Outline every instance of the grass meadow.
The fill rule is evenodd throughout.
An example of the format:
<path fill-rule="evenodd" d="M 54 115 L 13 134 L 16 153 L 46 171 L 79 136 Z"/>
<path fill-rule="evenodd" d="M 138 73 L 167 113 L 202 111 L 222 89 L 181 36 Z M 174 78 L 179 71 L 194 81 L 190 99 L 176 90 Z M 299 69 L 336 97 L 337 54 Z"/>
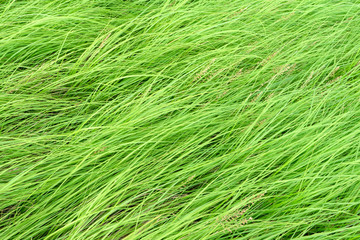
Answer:
<path fill-rule="evenodd" d="M 68 239 L 75 240 L 110 239 L 140 240 L 252 239 L 312 239 L 317 240 L 360 239 L 360 0 L 171 0 L 0 0 L 0 240 Z"/>

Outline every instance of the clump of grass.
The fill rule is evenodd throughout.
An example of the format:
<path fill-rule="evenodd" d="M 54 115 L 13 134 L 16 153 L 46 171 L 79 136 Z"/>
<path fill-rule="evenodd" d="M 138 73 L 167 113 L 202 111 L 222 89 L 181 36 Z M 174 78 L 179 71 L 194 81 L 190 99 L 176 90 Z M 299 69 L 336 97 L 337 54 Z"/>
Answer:
<path fill-rule="evenodd" d="M 105 0 L 63 1 L 54 0 L 10 1 L 0 3 L 0 239 L 297 239 L 357 239 L 360 231 L 360 100 L 360 56 L 358 40 L 360 36 L 360 3 L 356 1 L 281 1 L 189 1 L 138 0 L 130 1 Z"/>

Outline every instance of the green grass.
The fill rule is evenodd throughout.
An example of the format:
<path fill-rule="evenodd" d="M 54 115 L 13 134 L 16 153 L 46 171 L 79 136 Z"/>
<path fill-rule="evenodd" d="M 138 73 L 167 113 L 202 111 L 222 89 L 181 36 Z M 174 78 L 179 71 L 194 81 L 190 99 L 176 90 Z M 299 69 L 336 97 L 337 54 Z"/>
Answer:
<path fill-rule="evenodd" d="M 131 1 L 109 0 L 17 0 L 5 1 L 0 2 L 0 239 L 190 239 L 360 239 L 360 2 L 356 0 L 304 0 L 300 1 L 284 0 L 135 0 Z"/>

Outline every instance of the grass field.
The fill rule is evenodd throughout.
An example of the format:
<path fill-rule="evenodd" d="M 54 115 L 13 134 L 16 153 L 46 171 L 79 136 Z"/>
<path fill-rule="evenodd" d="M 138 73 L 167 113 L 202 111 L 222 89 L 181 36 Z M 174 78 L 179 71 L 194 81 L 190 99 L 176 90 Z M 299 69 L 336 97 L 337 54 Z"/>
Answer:
<path fill-rule="evenodd" d="M 360 1 L 350 0 L 145 0 L 122 1 L 118 0 L 0 0 L 0 239 L 85 239 L 148 239 L 190 239 L 360 239 Z"/>

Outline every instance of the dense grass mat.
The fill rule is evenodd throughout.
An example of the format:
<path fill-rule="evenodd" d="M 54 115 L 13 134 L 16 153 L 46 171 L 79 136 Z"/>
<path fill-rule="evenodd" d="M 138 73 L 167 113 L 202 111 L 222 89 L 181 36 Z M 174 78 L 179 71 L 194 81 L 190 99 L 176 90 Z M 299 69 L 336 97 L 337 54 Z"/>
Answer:
<path fill-rule="evenodd" d="M 109 0 L 9 0 L 0 2 L 0 239 L 190 239 L 360 239 L 360 2 L 356 0 L 271 0 L 197 0 L 135 0 L 131 1 Z"/>

